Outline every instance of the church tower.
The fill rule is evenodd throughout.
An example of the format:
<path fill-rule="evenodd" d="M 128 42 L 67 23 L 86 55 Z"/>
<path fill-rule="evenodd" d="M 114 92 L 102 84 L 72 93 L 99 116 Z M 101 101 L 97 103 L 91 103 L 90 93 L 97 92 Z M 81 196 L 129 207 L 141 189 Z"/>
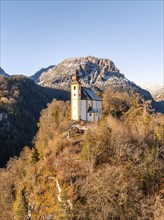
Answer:
<path fill-rule="evenodd" d="M 71 120 L 79 121 L 81 117 L 81 85 L 79 81 L 78 75 L 78 71 L 76 69 L 76 73 L 75 73 L 72 78 L 71 89 Z"/>

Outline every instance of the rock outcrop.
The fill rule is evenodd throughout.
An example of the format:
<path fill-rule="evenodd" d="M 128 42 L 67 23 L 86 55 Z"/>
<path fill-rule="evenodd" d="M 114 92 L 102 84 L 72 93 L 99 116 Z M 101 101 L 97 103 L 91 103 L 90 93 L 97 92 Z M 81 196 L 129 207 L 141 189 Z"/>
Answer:
<path fill-rule="evenodd" d="M 41 79 L 42 72 L 43 73 L 48 72 L 54 67 L 56 66 L 54 65 L 52 65 L 46 68 L 43 68 L 38 71 L 32 76 L 30 77 L 33 81 L 34 80 L 35 83 L 38 84 L 40 83 Z"/>
<path fill-rule="evenodd" d="M 141 87 L 149 91 L 154 99 L 159 102 L 162 101 L 164 101 L 164 86 L 156 84 L 141 84 Z"/>

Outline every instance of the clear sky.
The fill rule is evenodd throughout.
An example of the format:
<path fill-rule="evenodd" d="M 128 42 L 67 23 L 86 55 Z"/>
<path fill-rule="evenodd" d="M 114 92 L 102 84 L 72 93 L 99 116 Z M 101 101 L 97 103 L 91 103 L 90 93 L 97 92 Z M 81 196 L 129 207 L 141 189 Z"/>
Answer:
<path fill-rule="evenodd" d="M 108 58 L 112 60 L 120 71 L 130 80 L 134 82 L 145 82 L 163 84 L 163 1 L 154 0 L 150 1 L 88 1 L 38 1 L 40 0 L 32 1 L 1 0 L 1 49 L 0 65 L 8 74 L 18 74 L 31 75 L 43 67 L 46 67 L 53 64 L 57 64 L 66 58 L 73 57 L 78 57 L 91 55 L 101 58 Z"/>

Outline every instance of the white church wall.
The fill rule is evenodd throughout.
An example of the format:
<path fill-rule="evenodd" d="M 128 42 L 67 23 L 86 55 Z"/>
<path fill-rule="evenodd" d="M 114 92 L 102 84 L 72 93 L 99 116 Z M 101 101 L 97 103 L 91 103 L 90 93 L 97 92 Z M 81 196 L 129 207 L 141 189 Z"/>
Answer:
<path fill-rule="evenodd" d="M 71 116 L 72 120 L 77 120 L 77 122 L 80 118 L 79 117 L 81 113 L 81 104 L 79 90 L 82 88 L 77 84 L 72 84 L 71 87 Z"/>
<path fill-rule="evenodd" d="M 95 115 L 95 120 L 98 121 L 99 119 L 99 114 L 97 112 Z"/>
<path fill-rule="evenodd" d="M 86 120 L 86 100 L 81 100 L 81 120 Z"/>
<path fill-rule="evenodd" d="M 93 104 L 93 109 L 99 113 L 96 113 L 95 115 L 95 120 L 98 121 L 102 114 L 102 101 L 95 101 L 94 99 Z"/>
<path fill-rule="evenodd" d="M 99 119 L 101 117 L 102 113 L 102 102 L 101 101 L 97 101 L 97 107 L 99 114 Z"/>
<path fill-rule="evenodd" d="M 88 108 L 87 108 L 88 110 L 89 106 L 92 106 L 92 101 L 90 100 L 88 100 Z"/>
<path fill-rule="evenodd" d="M 74 120 L 78 120 L 79 118 L 79 113 L 78 104 L 78 100 L 75 100 L 75 98 L 72 102 L 72 119 Z"/>
<path fill-rule="evenodd" d="M 87 118 L 88 120 L 86 121 L 94 122 L 94 114 L 92 113 L 87 113 Z"/>
<path fill-rule="evenodd" d="M 95 109 L 96 100 L 95 102 L 93 99 L 92 104 L 92 108 Z"/>
<path fill-rule="evenodd" d="M 97 110 L 95 111 L 100 111 L 102 107 L 101 103 L 103 103 L 101 101 L 97 101 L 93 100 L 93 109 Z"/>

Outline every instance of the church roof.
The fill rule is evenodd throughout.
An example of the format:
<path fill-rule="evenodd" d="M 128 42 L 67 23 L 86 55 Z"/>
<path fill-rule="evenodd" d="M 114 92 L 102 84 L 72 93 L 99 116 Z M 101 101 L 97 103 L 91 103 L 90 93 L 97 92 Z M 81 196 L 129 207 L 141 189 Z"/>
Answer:
<path fill-rule="evenodd" d="M 81 88 L 81 99 L 84 100 L 92 100 L 101 101 L 101 98 L 96 95 L 90 88 L 82 87 Z"/>

